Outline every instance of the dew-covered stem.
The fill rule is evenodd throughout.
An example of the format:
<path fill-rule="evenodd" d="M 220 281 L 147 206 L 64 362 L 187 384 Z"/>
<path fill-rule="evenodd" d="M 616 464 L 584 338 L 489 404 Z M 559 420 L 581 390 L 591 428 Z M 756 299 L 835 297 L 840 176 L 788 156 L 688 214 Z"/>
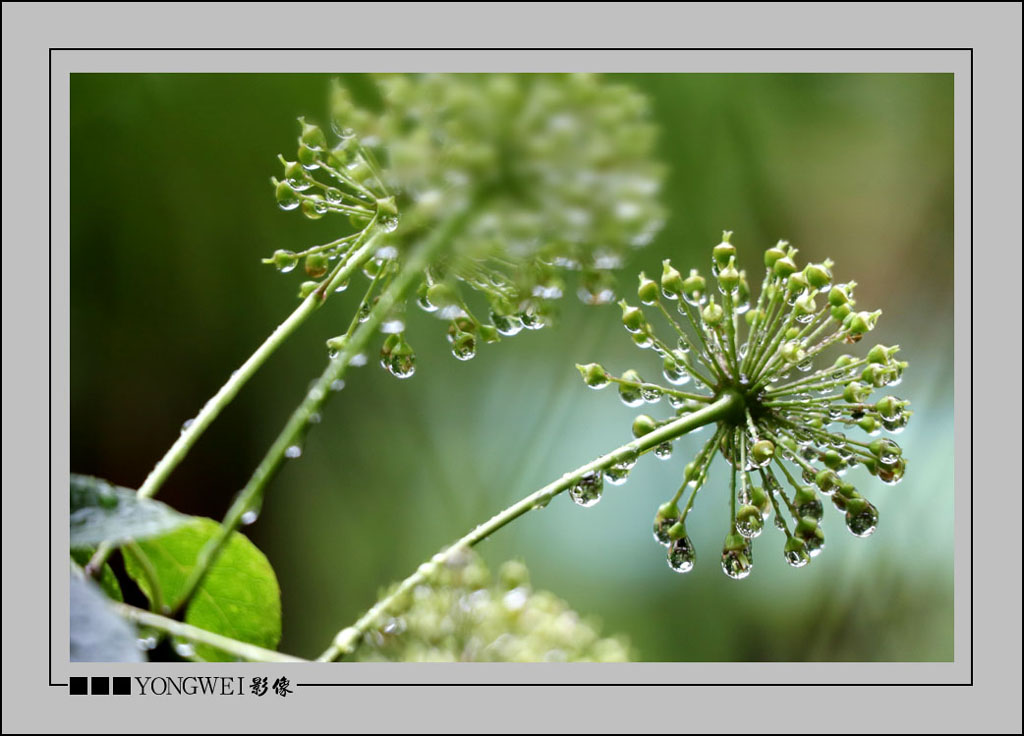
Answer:
<path fill-rule="evenodd" d="M 178 611 L 186 605 L 234 532 L 240 527 L 246 514 L 261 507 L 264 489 L 294 448 L 298 449 L 305 434 L 311 425 L 311 418 L 319 414 L 355 356 L 360 355 L 396 304 L 403 302 L 412 293 L 423 270 L 463 224 L 468 213 L 464 212 L 454 216 L 432 236 L 414 249 L 398 273 L 383 291 L 364 320 L 359 319 L 360 308 L 353 320 L 343 349 L 331 358 L 326 368 L 291 415 L 244 487 L 237 495 L 222 522 L 219 532 L 204 545 L 184 589 L 184 593 L 178 604 Z M 372 286 L 364 303 L 365 307 L 372 292 Z"/>
<path fill-rule="evenodd" d="M 173 471 L 187 455 L 194 444 L 221 412 L 234 398 L 240 390 L 265 362 L 311 314 L 318 310 L 336 285 L 344 281 L 364 265 L 374 255 L 378 232 L 375 228 L 366 228 L 364 240 L 330 279 L 331 289 L 322 293 L 318 290 L 306 297 L 286 320 L 277 326 L 271 334 L 243 364 L 240 368 L 233 372 L 225 384 L 206 403 L 194 419 L 190 421 L 170 448 L 154 467 L 137 491 L 141 498 L 152 498 Z M 86 567 L 86 572 L 94 577 L 98 575 L 112 550 L 111 545 L 104 543 L 99 546 Z"/>
<path fill-rule="evenodd" d="M 401 582 L 393 592 L 383 598 L 352 625 L 340 631 L 330 646 L 319 656 L 318 661 L 332 661 L 353 651 L 359 640 L 400 598 L 430 577 L 437 568 L 455 557 L 463 550 L 477 544 L 519 517 L 536 508 L 543 508 L 557 495 L 579 483 L 587 475 L 602 472 L 626 458 L 632 458 L 652 450 L 664 442 L 671 441 L 697 428 L 720 421 L 742 405 L 742 398 L 735 393 L 727 392 L 706 407 L 678 418 L 566 474 L 503 510 L 418 567 L 414 573 Z"/>
<path fill-rule="evenodd" d="M 228 637 L 123 603 L 113 602 L 114 611 L 123 618 L 136 624 L 160 630 L 172 636 L 183 638 L 196 643 L 208 645 L 247 661 L 269 663 L 305 662 L 303 659 L 264 648 Z"/>

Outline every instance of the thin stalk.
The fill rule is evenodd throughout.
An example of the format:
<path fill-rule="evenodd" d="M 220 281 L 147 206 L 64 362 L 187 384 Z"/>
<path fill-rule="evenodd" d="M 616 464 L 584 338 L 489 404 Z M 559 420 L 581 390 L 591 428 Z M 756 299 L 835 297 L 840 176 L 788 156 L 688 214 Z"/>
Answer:
<path fill-rule="evenodd" d="M 141 498 L 152 498 L 169 476 L 185 457 L 198 439 L 224 408 L 232 401 L 239 391 L 271 355 L 309 316 L 323 305 L 329 293 L 365 263 L 375 253 L 378 230 L 369 226 L 364 232 L 368 235 L 363 243 L 325 283 L 326 287 L 319 289 L 305 298 L 288 318 L 276 327 L 272 333 L 228 380 L 204 406 L 151 471 L 136 493 Z M 87 574 L 97 577 L 113 548 L 109 543 L 103 543 L 97 549 L 85 568 Z"/>
<path fill-rule="evenodd" d="M 466 549 L 489 537 L 503 527 L 533 509 L 545 507 L 553 497 L 575 485 L 587 474 L 605 470 L 623 460 L 651 450 L 663 442 L 673 440 L 697 428 L 724 419 L 742 405 L 742 398 L 736 394 L 726 393 L 709 405 L 695 412 L 685 415 L 566 474 L 503 510 L 418 567 L 416 571 L 399 584 L 393 592 L 382 599 L 352 625 L 340 631 L 330 646 L 319 656 L 318 661 L 332 661 L 353 651 L 359 640 L 398 599 L 430 577 L 437 569 Z"/>
<path fill-rule="evenodd" d="M 290 417 L 243 489 L 239 492 L 227 513 L 217 534 L 208 541 L 200 551 L 197 562 L 187 581 L 177 610 L 182 610 L 198 588 L 232 534 L 241 525 L 244 514 L 258 503 L 266 486 L 283 463 L 287 449 L 298 443 L 310 425 L 310 417 L 320 412 L 332 393 L 332 385 L 341 378 L 355 356 L 361 353 L 395 305 L 403 302 L 415 288 L 425 268 L 465 222 L 467 211 L 453 217 L 430 238 L 414 249 L 399 272 L 380 296 L 365 321 L 361 322 L 345 343 L 344 348 L 334 357 Z"/>
<path fill-rule="evenodd" d="M 180 637 L 193 642 L 211 646 L 248 661 L 270 663 L 302 662 L 306 660 L 264 648 L 224 636 L 157 614 L 125 604 L 115 602 L 111 604 L 118 615 L 137 624 L 157 629 L 173 636 Z"/>

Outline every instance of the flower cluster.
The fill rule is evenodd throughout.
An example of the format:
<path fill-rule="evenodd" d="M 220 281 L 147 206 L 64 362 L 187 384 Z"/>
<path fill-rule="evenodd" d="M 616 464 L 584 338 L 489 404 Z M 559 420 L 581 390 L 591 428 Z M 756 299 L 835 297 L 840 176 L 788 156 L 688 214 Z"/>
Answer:
<path fill-rule="evenodd" d="M 611 271 L 619 267 L 628 249 L 648 244 L 663 223 L 663 212 L 657 200 L 663 170 L 651 157 L 655 130 L 648 121 L 646 99 L 626 86 L 608 83 L 589 75 L 468 75 L 377 76 L 378 109 L 361 108 L 339 82 L 332 87 L 330 120 L 334 138 L 302 119 L 296 161 L 283 160 L 284 178 L 273 180 L 279 205 L 315 219 L 331 213 L 348 217 L 347 235 L 299 253 L 279 251 L 267 260 L 287 272 L 302 259 L 311 281 L 302 285 L 302 296 L 314 291 L 373 234 L 375 250 L 363 269 L 369 278 L 386 280 L 411 248 L 445 229 L 446 247 L 423 272 L 416 303 L 448 323 L 448 336 L 455 358 L 473 358 L 478 344 L 551 324 L 555 302 L 565 291 L 564 271 L 580 271 L 578 294 L 587 303 L 607 303 L 615 298 Z M 382 363 L 397 376 L 410 375 L 415 360 L 403 334 L 404 322 L 400 313 L 389 319 Z M 476 313 L 468 301 L 471 292 L 483 296 Z"/>
<path fill-rule="evenodd" d="M 759 535 L 770 517 L 785 536 L 784 557 L 791 566 L 801 567 L 824 549 L 822 496 L 845 514 L 847 528 L 859 538 L 872 534 L 878 522 L 878 510 L 843 478 L 849 469 L 860 465 L 887 484 L 899 483 L 907 467 L 898 444 L 880 432 L 899 433 L 911 415 L 906 401 L 891 395 L 869 400 L 874 390 L 898 385 L 907 363 L 896 359 L 897 346 L 875 345 L 863 358 L 841 353 L 831 364 L 815 369 L 813 363 L 831 346 L 857 343 L 874 328 L 881 311 L 858 311 L 854 298 L 854 282 L 834 283 L 831 260 L 798 267 L 795 249 L 783 240 L 764 253 L 766 271 L 759 296 L 753 304 L 745 272 L 736 267 L 736 250 L 727 231 L 712 253 L 711 280 L 692 269 L 686 276 L 664 261 L 660 284 L 640 273 L 638 301 L 660 313 L 672 333 L 668 341 L 659 337 L 643 308 L 621 301 L 623 323 L 637 346 L 655 351 L 660 357 L 666 385 L 645 381 L 633 369 L 615 377 L 596 364 L 578 366 L 587 385 L 598 389 L 615 382 L 623 402 L 632 407 L 667 399 L 677 416 L 662 421 L 640 414 L 633 423 L 633 434 L 639 438 L 672 421 L 731 397 L 729 412 L 716 418 L 714 433 L 684 469 L 681 488 L 656 512 L 653 536 L 668 549 L 668 564 L 679 573 L 691 570 L 697 556 L 684 524 L 715 456 L 721 454 L 731 469 L 731 517 L 721 556 L 722 570 L 733 579 L 745 578 L 752 569 L 752 539 Z M 599 489 L 604 478 L 614 483 L 624 482 L 630 467 L 613 467 L 589 484 Z M 672 441 L 665 441 L 653 450 L 662 459 L 671 456 Z M 859 430 L 869 435 L 865 440 L 850 439 L 844 432 Z M 692 381 L 701 391 L 689 392 L 679 388 Z M 684 506 L 680 503 L 687 488 L 690 494 Z"/>
<path fill-rule="evenodd" d="M 495 662 L 582 661 L 612 662 L 629 660 L 629 647 L 618 638 L 601 638 L 595 625 L 583 619 L 552 593 L 532 590 L 525 565 L 517 561 L 505 562 L 494 581 L 485 564 L 474 552 L 466 550 L 441 568 L 425 583 L 413 589 L 391 614 L 363 638 L 353 657 L 360 661 L 485 661 Z"/>

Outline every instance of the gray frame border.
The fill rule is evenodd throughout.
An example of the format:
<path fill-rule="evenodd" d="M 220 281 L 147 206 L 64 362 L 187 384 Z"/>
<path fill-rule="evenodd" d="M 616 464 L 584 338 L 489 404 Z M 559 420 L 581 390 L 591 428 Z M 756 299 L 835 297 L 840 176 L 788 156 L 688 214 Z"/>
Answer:
<path fill-rule="evenodd" d="M 945 71 L 956 74 L 956 137 L 955 168 L 957 173 L 955 255 L 955 338 L 956 488 L 956 639 L 954 663 L 888 664 L 869 663 L 821 665 L 827 672 L 809 664 L 644 663 L 595 669 L 580 665 L 559 666 L 552 671 L 545 665 L 465 666 L 466 673 L 454 676 L 442 666 L 302 665 L 301 680 L 327 679 L 362 684 L 372 681 L 417 681 L 434 684 L 439 680 L 472 684 L 516 681 L 533 685 L 547 682 L 608 684 L 609 679 L 620 683 L 634 680 L 634 671 L 644 672 L 639 681 L 696 684 L 727 681 L 784 685 L 825 679 L 838 683 L 913 683 L 963 681 L 964 665 L 972 667 L 976 657 L 986 668 L 979 671 L 977 684 L 986 688 L 956 689 L 959 694 L 942 700 L 932 688 L 901 688 L 894 692 L 875 690 L 858 694 L 880 702 L 893 693 L 899 701 L 878 712 L 879 720 L 855 725 L 858 730 L 892 729 L 927 730 L 1018 730 L 1020 726 L 1020 582 L 1017 574 L 1009 584 L 994 565 L 972 570 L 968 547 L 972 541 L 971 493 L 973 440 L 971 422 L 973 409 L 972 355 L 972 247 L 977 244 L 981 261 L 989 264 L 994 254 L 1001 258 L 1000 271 L 1020 274 L 1020 13 L 989 5 L 968 12 L 964 7 L 940 9 L 938 23 L 943 39 L 969 38 L 986 41 L 984 61 L 979 56 L 978 93 L 978 119 L 986 131 L 977 137 L 978 155 L 973 159 L 971 147 L 962 145 L 973 138 L 972 110 L 963 108 L 965 94 L 973 98 L 976 91 L 970 80 L 974 59 L 972 51 L 965 80 L 961 63 L 939 55 L 949 52 L 916 50 L 905 52 L 870 51 L 871 60 L 861 67 L 856 60 L 844 59 L 840 50 L 741 51 L 728 49 L 678 52 L 664 51 L 580 51 L 554 52 L 554 59 L 538 50 L 521 52 L 517 61 L 498 57 L 508 51 L 389 51 L 376 60 L 369 52 L 292 51 L 289 63 L 268 62 L 261 52 L 241 50 L 226 52 L 187 51 L 188 63 L 182 64 L 183 56 L 156 61 L 157 51 L 137 52 L 149 61 L 132 59 L 132 71 L 192 71 L 285 71 L 307 71 L 317 65 L 341 69 L 339 61 L 346 53 L 358 57 L 343 69 L 364 70 L 406 69 L 425 54 L 433 53 L 428 68 L 453 71 L 470 62 L 475 70 L 570 71 L 581 69 L 600 71 L 799 71 L 800 63 L 808 63 L 814 71 Z M 68 192 L 57 175 L 51 182 L 53 257 L 49 258 L 51 277 L 50 345 L 43 341 L 47 325 L 25 316 L 25 305 L 38 302 L 39 281 L 18 277 L 11 258 L 4 272 L 4 374 L 4 526 L 3 547 L 9 561 L 23 559 L 18 553 L 39 544 L 31 525 L 12 523 L 12 519 L 39 518 L 40 494 L 17 493 L 11 489 L 34 488 L 29 479 L 38 474 L 42 436 L 50 436 L 54 461 L 51 470 L 55 479 L 67 476 L 67 446 L 68 306 L 60 301 L 67 296 L 69 282 L 66 257 L 67 227 L 58 214 L 66 211 Z M 294 699 L 260 702 L 258 728 L 296 729 L 297 711 L 324 719 L 305 724 L 331 727 L 344 712 L 346 728 L 354 725 L 353 715 L 371 707 L 367 726 L 417 729 L 436 727 L 437 721 L 422 720 L 422 714 L 433 712 L 448 698 L 460 703 L 467 713 L 456 715 L 467 728 L 475 727 L 468 713 L 476 709 L 482 715 L 502 706 L 502 719 L 475 721 L 477 728 L 500 730 L 530 728 L 533 716 L 544 715 L 544 708 L 524 707 L 508 708 L 507 702 L 519 694 L 521 687 L 477 688 L 471 690 L 395 686 L 380 689 L 304 690 Z M 25 4 L 9 4 L 4 8 L 4 172 L 4 250 L 22 252 L 30 246 L 38 256 L 46 245 L 41 242 L 38 224 L 43 221 L 42 199 L 24 197 L 25 177 L 12 178 L 9 173 L 31 171 L 41 157 L 38 131 L 49 101 L 39 97 L 42 76 L 35 67 L 17 84 L 15 73 L 41 61 L 37 42 L 28 55 L 30 64 L 19 64 L 18 51 L 31 42 L 31 32 L 15 39 L 8 35 L 15 5 L 19 20 L 47 8 L 30 11 Z M 4 606 L 4 725 L 33 730 L 58 720 L 58 711 L 72 712 L 61 688 L 50 688 L 39 697 L 38 684 L 41 641 L 48 637 L 44 620 L 35 612 Z M 575 719 L 568 728 L 632 730 L 645 724 L 658 728 L 667 710 L 678 708 L 694 716 L 713 717 L 720 702 L 714 689 L 682 690 L 660 685 L 631 689 L 623 694 L 634 702 L 630 704 L 604 696 L 604 688 L 566 685 L 553 693 L 562 703 L 571 704 Z M 136 715 L 153 724 L 154 710 L 186 727 L 188 722 L 202 724 L 206 710 L 232 719 L 228 728 L 241 728 L 254 711 L 228 707 L 219 699 L 191 700 L 186 711 L 166 699 L 155 706 L 139 697 L 119 702 L 122 715 Z M 40 600 L 44 589 L 37 571 L 28 563 L 23 567 L 8 564 L 3 580 L 5 597 L 16 590 L 19 598 Z M 130 674 L 124 665 L 68 665 L 66 637 L 59 636 L 54 648 L 54 674 Z M 96 52 L 79 68 L 71 51 L 54 64 L 53 73 L 114 70 L 103 65 L 126 61 L 125 51 Z M 1019 570 L 1019 530 L 1014 528 L 1008 538 L 985 538 L 984 559 L 1014 560 L 1013 572 Z M 806 719 L 826 714 L 825 706 L 840 704 L 853 693 L 821 687 L 810 694 L 821 694 L 816 703 L 806 703 Z M 917 29 L 915 13 L 904 5 L 885 10 L 886 22 L 910 36 Z M 783 691 L 752 689 L 747 703 L 750 713 L 765 714 L 767 706 L 784 696 Z M 1011 446 L 1000 435 L 986 442 L 985 456 L 1002 450 L 1012 457 L 1019 457 L 1019 425 L 1008 434 L 1018 440 Z M 986 629 L 975 632 L 972 626 L 970 589 L 975 572 L 978 576 L 979 609 L 985 612 Z M 128 717 L 121 723 L 70 721 L 72 730 L 121 730 L 138 724 Z M 152 666 L 145 673 L 164 674 L 210 673 L 207 665 Z M 79 16 L 61 6 L 63 38 L 69 38 L 68 27 L 89 27 L 89 19 Z M 53 105 L 53 134 L 58 141 L 66 138 L 66 106 Z M 1007 488 L 1005 477 L 996 482 L 993 471 L 979 463 L 977 480 L 987 489 Z M 61 516 L 51 527 L 54 550 L 66 549 L 67 529 Z M 978 204 L 979 216 L 972 244 L 973 206 L 973 166 L 980 168 Z M 553 706 L 548 701 L 549 690 L 533 689 L 524 693 L 524 704 Z M 54 610 L 66 610 L 66 586 L 60 584 L 53 600 Z M 252 665 L 224 665 L 223 674 L 255 674 Z M 52 418 L 39 413 L 39 398 L 50 390 Z M 298 670 L 260 666 L 260 675 L 281 671 L 298 682 Z M 997 288 L 978 295 L 979 307 L 1000 299 Z M 731 22 L 727 8 L 714 8 L 707 14 L 726 24 Z M 948 720 L 961 710 L 954 705 L 960 698 L 981 701 L 972 707 L 966 707 L 959 718 Z M 66 89 L 55 83 L 52 90 L 55 103 L 67 103 Z M 515 38 L 519 29 L 512 23 L 502 26 L 498 37 Z M 1000 406 L 990 398 L 979 402 L 979 419 L 987 420 L 982 410 Z M 770 29 L 771 23 L 800 16 L 787 6 L 784 18 L 776 18 L 759 30 Z M 98 715 L 106 710 L 103 704 L 88 699 L 88 710 Z M 634 54 L 638 67 L 625 68 L 621 60 L 626 53 Z M 1000 655 L 1005 672 L 992 671 L 992 654 Z M 45 709 L 36 711 L 34 721 L 27 708 L 35 697 Z M 865 30 L 862 22 L 852 19 L 847 30 L 855 34 Z M 55 562 L 51 571 L 60 582 L 65 576 L 63 565 Z M 387 715 L 373 720 L 372 703 L 384 708 Z M 821 20 L 821 8 L 811 8 L 807 14 L 811 21 Z M 681 68 L 672 67 L 674 53 L 687 57 Z M 571 7 L 556 6 L 562 17 L 575 17 Z M 820 729 L 845 728 L 839 723 L 821 721 Z M 1002 342 L 981 337 L 998 354 Z M 658 13 L 681 12 L 689 8 L 659 7 Z M 51 352 L 49 370 L 41 358 L 48 346 Z M 977 633 L 978 649 L 972 654 L 964 645 L 973 643 Z M 265 39 L 272 44 L 276 28 L 272 23 Z M 233 21 L 233 13 L 220 6 L 213 7 Z M 383 704 L 393 702 L 400 697 L 404 705 L 398 709 Z M 10 112 L 12 108 L 29 119 L 15 120 Z M 977 656 L 985 639 L 986 662 Z M 608 713 L 611 700 L 620 705 L 609 718 Z M 412 705 L 417 699 L 426 704 L 426 712 Z M 1006 313 L 1006 305 L 990 306 L 1000 314 Z M 1005 169 L 1007 161 L 1016 161 L 1016 171 Z M 687 716 L 686 728 L 701 728 Z M 1016 713 L 1005 712 L 1006 704 L 1016 704 Z M 56 631 L 61 634 L 66 630 L 55 617 Z M 616 19 L 602 11 L 606 24 Z M 468 13 L 476 22 L 480 20 L 475 9 Z M 46 27 L 39 15 L 35 29 Z M 164 31 L 182 31 L 172 23 Z M 138 22 L 129 12 L 122 20 Z M 49 387 L 42 378 L 52 371 Z M 882 714 L 898 717 L 894 720 L 880 719 Z M 10 720 L 11 710 L 17 710 L 17 720 Z M 471 63 L 466 54 L 480 54 Z M 221 21 L 221 33 L 231 26 Z M 40 191 L 47 185 L 40 181 L 35 191 Z M 1019 506 L 1010 507 L 1017 519 Z M 785 728 L 784 721 L 775 723 L 775 728 Z M 454 722 L 442 725 L 455 731 Z M 734 33 L 736 44 L 745 39 Z M 48 703 L 53 696 L 61 696 L 61 700 Z M 985 395 L 984 387 L 979 387 L 979 398 Z M 498 3 L 505 16 L 509 9 Z M 19 696 L 16 703 L 10 699 L 16 692 Z M 71 21 L 80 21 L 84 26 L 74 26 Z M 287 706 L 299 702 L 299 709 Z M 808 54 L 818 55 L 808 62 Z M 1015 375 L 1019 386 L 1019 366 Z"/>

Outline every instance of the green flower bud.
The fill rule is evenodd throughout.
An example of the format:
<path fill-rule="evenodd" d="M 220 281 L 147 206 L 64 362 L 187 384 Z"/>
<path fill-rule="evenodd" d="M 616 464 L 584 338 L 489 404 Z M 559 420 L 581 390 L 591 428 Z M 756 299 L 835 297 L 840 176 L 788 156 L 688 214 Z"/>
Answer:
<path fill-rule="evenodd" d="M 866 415 L 857 420 L 857 425 L 868 434 L 873 434 L 877 432 L 882 428 L 877 418 L 871 415 Z"/>
<path fill-rule="evenodd" d="M 639 277 L 638 296 L 641 303 L 650 305 L 656 303 L 659 297 L 659 292 L 657 283 L 650 279 L 642 272 Z"/>
<path fill-rule="evenodd" d="M 720 269 L 717 277 L 720 289 L 723 293 L 732 294 L 738 290 L 740 279 L 740 275 L 735 266 L 735 258 L 730 258 L 726 266 Z"/>
<path fill-rule="evenodd" d="M 702 310 L 702 316 L 705 323 L 712 326 L 720 324 L 724 317 L 724 309 L 712 299 Z"/>
<path fill-rule="evenodd" d="M 275 267 L 282 272 L 288 272 L 294 269 L 298 261 L 298 256 L 293 252 L 286 250 L 278 250 L 274 252 L 271 260 Z"/>
<path fill-rule="evenodd" d="M 622 310 L 622 320 L 623 324 L 629 332 L 634 333 L 644 332 L 647 323 L 644 313 L 640 308 L 628 305 L 624 300 L 619 303 Z"/>
<path fill-rule="evenodd" d="M 301 299 L 305 299 L 316 290 L 320 283 L 316 281 L 305 281 L 300 286 L 298 296 Z"/>
<path fill-rule="evenodd" d="M 839 488 L 840 481 L 835 472 L 831 470 L 821 470 L 815 475 L 814 480 L 815 484 L 825 495 L 830 495 Z"/>
<path fill-rule="evenodd" d="M 493 325 L 486 324 L 482 324 L 478 326 L 478 331 L 481 338 L 485 343 L 490 344 L 500 342 L 501 338 L 499 332 Z"/>
<path fill-rule="evenodd" d="M 827 259 L 824 263 L 818 264 L 810 264 L 806 266 L 803 272 L 804 277 L 809 285 L 816 289 L 824 289 L 830 285 L 832 281 L 832 274 L 831 270 L 832 262 Z"/>
<path fill-rule="evenodd" d="M 874 409 L 883 419 L 894 419 L 899 417 L 907 403 L 893 396 L 886 396 L 876 402 Z"/>
<path fill-rule="evenodd" d="M 753 444 L 751 450 L 751 456 L 755 464 L 762 467 L 768 464 L 774 456 L 775 450 L 774 443 L 766 439 L 761 439 Z"/>
<path fill-rule="evenodd" d="M 703 301 L 706 290 L 706 282 L 696 269 L 691 269 L 689 275 L 683 282 L 682 287 L 684 296 L 688 303 L 695 305 Z"/>
<path fill-rule="evenodd" d="M 766 250 L 764 256 L 764 263 L 767 269 L 772 270 L 777 261 L 785 257 L 786 253 L 784 249 L 788 244 L 788 242 L 780 240 L 777 245 Z"/>
<path fill-rule="evenodd" d="M 681 274 L 672 266 L 670 261 L 667 259 L 663 261 L 663 273 L 661 279 L 661 283 L 662 291 L 665 297 L 671 299 L 678 299 L 684 292 L 683 280 Z"/>
<path fill-rule="evenodd" d="M 844 304 L 845 305 L 835 306 L 830 309 L 830 313 L 833 319 L 842 323 L 851 313 L 851 309 L 848 305 Z"/>
<path fill-rule="evenodd" d="M 714 247 L 712 252 L 714 261 L 719 269 L 724 269 L 730 262 L 736 254 L 736 248 L 729 241 L 732 231 L 723 231 L 723 241 Z"/>
<path fill-rule="evenodd" d="M 305 122 L 305 119 L 300 117 L 299 122 L 302 127 L 301 133 L 299 139 L 301 143 L 312 149 L 319 149 L 326 148 L 327 144 L 325 135 L 319 126 Z"/>
<path fill-rule="evenodd" d="M 304 144 L 300 144 L 297 153 L 297 158 L 302 165 L 308 169 L 316 168 L 319 164 L 319 157 L 320 151 Z"/>
<path fill-rule="evenodd" d="M 792 273 L 787 280 L 787 290 L 790 295 L 800 294 L 808 290 L 809 286 L 807 281 L 801 273 Z"/>
<path fill-rule="evenodd" d="M 801 344 L 795 341 L 791 341 L 784 344 L 780 349 L 780 353 L 784 360 L 790 363 L 799 363 L 806 359 L 806 352 Z"/>
<path fill-rule="evenodd" d="M 844 389 L 843 396 L 844 400 L 850 403 L 861 403 L 871 394 L 871 388 L 861 383 L 855 381 L 848 384 Z"/>
<path fill-rule="evenodd" d="M 854 314 L 848 326 L 849 331 L 855 335 L 862 335 L 873 329 L 881 313 L 880 310 L 875 312 L 859 312 Z"/>
<path fill-rule="evenodd" d="M 577 364 L 576 367 L 579 371 L 586 385 L 592 388 L 599 389 L 608 385 L 609 379 L 607 374 L 603 367 L 596 363 L 584 364 L 586 365 Z"/>
<path fill-rule="evenodd" d="M 632 432 L 635 438 L 639 438 L 653 431 L 658 428 L 658 424 L 653 418 L 648 415 L 641 414 L 635 418 L 632 427 Z"/>
<path fill-rule="evenodd" d="M 327 272 L 329 265 L 329 261 L 328 256 L 324 253 L 312 253 L 305 257 L 304 265 L 306 273 L 311 277 L 315 279 L 324 276 Z"/>
<path fill-rule="evenodd" d="M 787 278 L 798 270 L 793 260 L 788 256 L 776 260 L 772 267 L 772 270 L 775 275 L 781 278 Z"/>

